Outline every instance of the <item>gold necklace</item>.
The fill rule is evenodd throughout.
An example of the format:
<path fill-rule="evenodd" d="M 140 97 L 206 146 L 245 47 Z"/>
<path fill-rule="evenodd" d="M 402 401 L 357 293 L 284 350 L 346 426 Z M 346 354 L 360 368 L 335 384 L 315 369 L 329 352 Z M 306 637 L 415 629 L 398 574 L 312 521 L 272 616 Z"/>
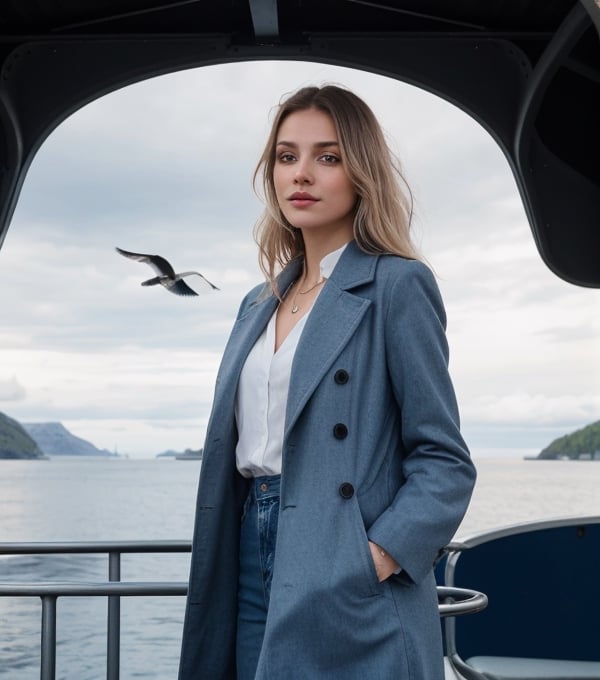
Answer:
<path fill-rule="evenodd" d="M 325 279 L 321 276 L 320 278 L 314 285 L 303 291 L 297 290 L 293 297 L 292 304 L 291 313 L 294 314 L 298 312 L 300 308 L 297 304 L 297 299 L 298 295 L 304 295 L 310 292 L 323 283 Z"/>

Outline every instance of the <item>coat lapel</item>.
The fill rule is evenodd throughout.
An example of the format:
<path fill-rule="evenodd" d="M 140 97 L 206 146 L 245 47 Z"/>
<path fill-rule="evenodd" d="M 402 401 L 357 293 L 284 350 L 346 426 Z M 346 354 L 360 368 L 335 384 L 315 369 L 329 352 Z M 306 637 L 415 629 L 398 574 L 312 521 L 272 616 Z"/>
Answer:
<path fill-rule="evenodd" d="M 286 416 L 285 435 L 287 436 L 297 420 L 304 406 L 325 374 L 354 333 L 371 303 L 368 299 L 351 294 L 348 289 L 371 282 L 374 278 L 377 258 L 362 252 L 352 241 L 342 255 L 330 278 L 317 299 L 308 319 L 297 347 L 292 366 Z"/>
<path fill-rule="evenodd" d="M 230 410 L 232 414 L 240 373 L 250 351 L 265 328 L 278 305 L 278 299 L 271 293 L 264 294 L 260 293 L 257 298 L 237 320 L 234 325 L 221 361 L 221 367 L 218 379 L 213 412 L 218 413 L 223 416 Z M 301 267 L 301 260 L 293 260 L 284 270 L 278 278 L 279 289 L 284 292 L 297 277 Z"/>
<path fill-rule="evenodd" d="M 374 278 L 377 258 L 362 252 L 352 241 L 346 248 L 332 274 L 317 299 L 308 319 L 297 347 L 292 367 L 286 414 L 285 435 L 291 430 L 306 403 L 327 371 L 355 331 L 371 303 L 366 299 L 348 292 L 352 288 L 371 282 Z M 223 356 L 212 412 L 219 415 L 214 424 L 225 423 L 229 414 L 233 417 L 236 390 L 240 374 L 249 353 L 277 307 L 278 301 L 274 294 L 260 295 L 256 299 L 235 323 Z M 301 260 L 293 260 L 278 277 L 279 288 L 283 293 L 300 273 Z"/>

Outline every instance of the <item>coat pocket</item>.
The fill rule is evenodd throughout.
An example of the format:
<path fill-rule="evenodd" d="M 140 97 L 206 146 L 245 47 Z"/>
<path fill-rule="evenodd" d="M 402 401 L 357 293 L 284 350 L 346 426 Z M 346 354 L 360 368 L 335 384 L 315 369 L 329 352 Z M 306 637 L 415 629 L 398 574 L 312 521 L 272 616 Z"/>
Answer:
<path fill-rule="evenodd" d="M 366 531 L 358 502 L 355 496 L 347 501 L 349 506 L 348 510 L 348 549 L 342 551 L 351 567 L 351 577 L 350 585 L 358 595 L 370 597 L 383 595 L 383 588 L 378 578 L 369 545 Z"/>

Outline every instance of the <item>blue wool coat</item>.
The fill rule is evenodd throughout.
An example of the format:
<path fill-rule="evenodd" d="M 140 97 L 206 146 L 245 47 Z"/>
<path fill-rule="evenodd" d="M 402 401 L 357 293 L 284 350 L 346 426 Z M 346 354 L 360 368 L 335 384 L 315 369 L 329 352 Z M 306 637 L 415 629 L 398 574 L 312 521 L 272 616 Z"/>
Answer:
<path fill-rule="evenodd" d="M 256 680 L 314 680 L 342 677 L 346 680 L 443 680 L 440 625 L 432 566 L 439 550 L 451 539 L 466 509 L 476 476 L 459 429 L 458 411 L 449 375 L 444 310 L 433 275 L 423 263 L 398 257 L 366 255 L 352 241 L 346 249 L 316 301 L 301 336 L 293 362 L 286 414 L 279 523 L 269 611 Z M 259 286 L 244 299 L 224 353 L 217 380 L 201 470 L 179 680 L 235 680 L 235 639 L 240 515 L 247 484 L 236 471 L 234 399 L 242 364 L 277 307 L 277 299 Z M 368 539 L 385 548 L 403 568 L 402 573 L 379 584 L 369 550 Z M 292 262 L 279 277 L 282 291 L 299 275 L 300 262 Z"/>

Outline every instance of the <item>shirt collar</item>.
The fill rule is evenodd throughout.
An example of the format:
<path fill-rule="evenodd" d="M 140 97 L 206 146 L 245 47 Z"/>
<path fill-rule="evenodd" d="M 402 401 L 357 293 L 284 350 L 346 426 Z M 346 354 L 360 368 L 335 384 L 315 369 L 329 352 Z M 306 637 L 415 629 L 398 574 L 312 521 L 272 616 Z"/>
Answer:
<path fill-rule="evenodd" d="M 342 254 L 347 247 L 348 242 L 341 247 L 323 257 L 320 263 L 320 273 L 321 277 L 326 278 L 330 277 Z"/>

